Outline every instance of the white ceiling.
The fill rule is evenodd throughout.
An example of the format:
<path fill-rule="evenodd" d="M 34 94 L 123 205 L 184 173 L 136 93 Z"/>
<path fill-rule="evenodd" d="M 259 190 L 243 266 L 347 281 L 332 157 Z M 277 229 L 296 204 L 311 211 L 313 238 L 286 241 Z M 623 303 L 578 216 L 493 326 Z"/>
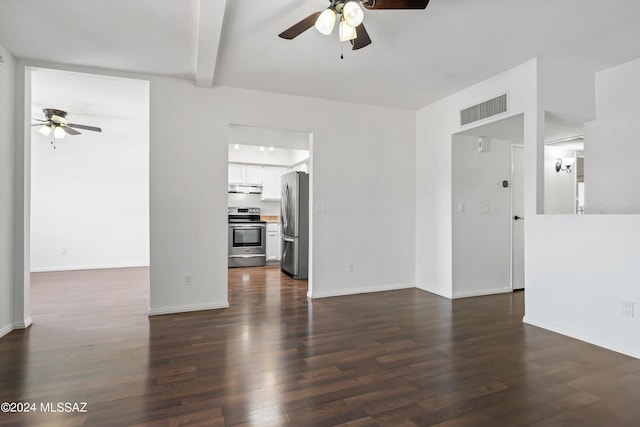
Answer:
<path fill-rule="evenodd" d="M 67 120 L 71 123 L 102 127 L 102 135 L 124 137 L 148 136 L 149 115 L 149 81 L 39 68 L 31 68 L 31 118 L 44 119 L 43 108 L 54 108 L 68 112 Z M 35 132 L 31 134 L 38 140 L 51 140 Z M 79 128 L 80 133 L 89 133 Z"/>
<path fill-rule="evenodd" d="M 410 109 L 416 109 L 537 56 L 547 56 L 577 61 L 587 73 L 600 70 L 640 57 L 640 0 L 432 0 L 426 10 L 391 10 L 365 11 L 365 23 L 373 44 L 361 50 L 352 52 L 344 43 L 344 59 L 340 60 L 340 44 L 335 33 L 327 37 L 311 29 L 292 41 L 277 38 L 278 33 L 306 16 L 327 6 L 327 0 L 58 0 L 0 0 L 0 42 L 17 57 L 58 63 L 186 78 L 205 86 L 209 83 L 291 94 Z"/>

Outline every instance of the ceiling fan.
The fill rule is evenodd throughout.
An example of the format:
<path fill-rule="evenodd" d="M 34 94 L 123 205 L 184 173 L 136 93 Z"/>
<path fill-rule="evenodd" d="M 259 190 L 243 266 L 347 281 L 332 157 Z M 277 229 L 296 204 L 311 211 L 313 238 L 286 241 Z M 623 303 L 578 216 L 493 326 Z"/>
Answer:
<path fill-rule="evenodd" d="M 330 0 L 330 6 L 326 9 L 312 14 L 280 33 L 279 37 L 290 40 L 296 37 L 313 26 L 322 34 L 327 35 L 331 34 L 336 23 L 339 22 L 339 31 L 340 41 L 350 41 L 353 51 L 371 45 L 371 40 L 363 24 L 364 12 L 361 5 L 370 10 L 387 9 L 425 9 L 430 0 Z"/>
<path fill-rule="evenodd" d="M 45 120 L 33 118 L 40 123 L 32 124 L 32 126 L 41 126 L 38 130 L 38 132 L 45 136 L 49 136 L 53 130 L 53 137 L 57 139 L 63 138 L 66 134 L 73 135 L 78 135 L 82 133 L 75 129 L 80 129 L 98 132 L 103 131 L 99 127 L 77 124 L 67 122 L 66 118 L 67 112 L 57 109 L 45 108 L 43 111 L 45 118 Z"/>

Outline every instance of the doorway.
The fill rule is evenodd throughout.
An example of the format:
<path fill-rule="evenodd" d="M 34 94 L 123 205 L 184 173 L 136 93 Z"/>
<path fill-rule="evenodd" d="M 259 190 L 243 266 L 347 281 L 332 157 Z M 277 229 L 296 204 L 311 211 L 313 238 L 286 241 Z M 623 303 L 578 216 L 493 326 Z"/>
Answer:
<path fill-rule="evenodd" d="M 296 251 L 296 268 L 300 268 L 300 275 L 295 278 L 308 279 L 296 281 L 307 290 L 311 291 L 312 230 L 311 223 L 312 217 L 311 212 L 312 172 L 311 151 L 312 135 L 308 132 L 276 129 L 237 124 L 228 124 L 228 170 L 229 254 L 229 277 L 238 275 L 237 267 L 254 268 L 254 271 L 247 271 L 245 276 L 249 279 L 264 266 L 271 267 L 269 277 L 273 278 L 276 270 L 280 272 L 282 259 L 288 260 L 292 259 L 289 249 L 292 237 L 286 236 L 282 224 L 281 196 L 282 192 L 282 180 L 284 176 L 300 176 L 301 190 L 300 194 L 306 207 L 304 218 L 299 219 L 302 225 L 301 229 L 308 230 L 301 238 L 305 245 L 304 250 Z M 263 223 L 265 230 L 259 239 L 260 233 L 256 232 L 254 242 L 256 247 L 250 250 L 236 247 L 238 243 L 236 238 L 240 236 L 236 222 L 249 220 Z M 260 224 L 253 222 L 241 225 L 246 228 L 249 224 L 258 231 Z M 264 254 L 259 256 L 254 253 L 260 248 Z M 282 271 L 291 270 L 285 266 Z M 276 279 L 274 286 L 281 282 Z M 229 286 L 233 282 L 229 278 Z M 229 288 L 229 296 L 233 292 Z M 248 267 L 247 261 L 253 267 Z"/>
<path fill-rule="evenodd" d="M 26 262 L 31 274 L 49 274 L 53 272 L 80 270 L 101 274 L 105 269 L 142 268 L 149 274 L 149 81 L 33 67 L 30 72 L 31 111 L 30 158 L 30 191 L 29 252 Z M 49 120 L 51 109 L 58 111 L 53 121 Z M 149 279 L 146 288 L 149 294 Z"/>
<path fill-rule="evenodd" d="M 524 135 L 524 115 L 521 114 L 466 130 L 452 136 L 452 206 L 453 298 L 460 298 L 509 292 L 524 288 L 524 232 L 522 207 L 524 198 L 522 159 Z"/>
<path fill-rule="evenodd" d="M 524 289 L 524 218 L 524 145 L 512 144 L 511 147 L 511 286 L 513 290 L 519 290 Z"/>

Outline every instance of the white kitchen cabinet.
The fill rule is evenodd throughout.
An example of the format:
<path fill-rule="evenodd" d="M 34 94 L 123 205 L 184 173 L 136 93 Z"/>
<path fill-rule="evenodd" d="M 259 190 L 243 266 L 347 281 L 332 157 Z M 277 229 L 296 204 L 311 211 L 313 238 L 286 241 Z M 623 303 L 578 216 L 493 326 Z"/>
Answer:
<path fill-rule="evenodd" d="M 263 185 L 262 200 L 271 200 L 273 201 L 281 199 L 281 176 L 287 172 L 287 167 L 265 166 L 263 170 Z"/>
<path fill-rule="evenodd" d="M 231 184 L 256 185 L 262 185 L 263 181 L 263 167 L 256 165 L 249 165 L 230 163 L 228 166 L 228 183 Z"/>
<path fill-rule="evenodd" d="M 267 223 L 266 230 L 266 261 L 279 261 L 281 257 L 280 252 L 281 252 L 280 229 L 280 223 Z"/>
<path fill-rule="evenodd" d="M 246 165 L 245 170 L 246 184 L 252 184 L 259 185 L 263 184 L 263 167 L 254 165 Z"/>
<path fill-rule="evenodd" d="M 228 164 L 228 184 L 244 184 L 245 182 L 244 173 L 244 169 L 243 165 L 237 164 Z"/>

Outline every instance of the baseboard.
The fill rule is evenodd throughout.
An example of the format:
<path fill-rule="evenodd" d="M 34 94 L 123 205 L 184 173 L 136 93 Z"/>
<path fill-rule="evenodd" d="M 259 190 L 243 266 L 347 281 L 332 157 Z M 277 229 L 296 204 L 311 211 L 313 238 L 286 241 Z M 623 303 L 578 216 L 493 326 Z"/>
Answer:
<path fill-rule="evenodd" d="M 1 328 L 0 329 L 0 338 L 14 330 L 13 324 L 9 324 L 7 325 L 6 325 Z"/>
<path fill-rule="evenodd" d="M 466 298 L 471 297 L 483 296 L 499 294 L 504 293 L 509 293 L 513 290 L 509 287 L 505 287 L 503 288 L 497 288 L 472 291 L 454 292 L 452 299 Z"/>
<path fill-rule="evenodd" d="M 611 344 L 604 341 L 595 340 L 591 338 L 586 337 L 582 334 L 573 332 L 549 323 L 528 317 L 525 315 L 523 319 L 523 323 L 538 327 L 549 331 L 570 337 L 596 346 L 600 347 L 638 359 L 640 359 L 640 353 L 638 350 L 630 349 Z"/>
<path fill-rule="evenodd" d="M 20 322 L 14 322 L 13 325 L 13 329 L 25 329 L 32 325 L 33 321 L 31 317 L 29 317 Z"/>
<path fill-rule="evenodd" d="M 40 267 L 38 267 L 29 269 L 31 273 L 46 272 L 67 271 L 84 270 L 107 269 L 127 268 L 144 267 L 149 267 L 149 263 L 135 263 L 131 264 L 105 264 L 91 265 L 69 266 Z"/>
<path fill-rule="evenodd" d="M 365 293 L 382 292 L 387 291 L 404 289 L 411 288 L 415 288 L 415 285 L 411 284 L 393 284 L 389 285 L 386 285 L 371 287 L 353 288 L 318 292 L 308 293 L 307 296 L 314 299 L 321 298 L 350 295 Z"/>
<path fill-rule="evenodd" d="M 423 287 L 419 285 L 416 285 L 416 288 L 423 291 L 442 297 L 449 299 L 453 299 L 452 298 L 451 294 L 447 293 L 441 293 L 434 290 L 430 288 Z"/>
<path fill-rule="evenodd" d="M 225 308 L 229 307 L 228 301 L 223 303 L 203 305 L 185 306 L 179 306 L 149 309 L 148 315 L 151 316 L 180 313 L 198 311 L 211 310 Z"/>

